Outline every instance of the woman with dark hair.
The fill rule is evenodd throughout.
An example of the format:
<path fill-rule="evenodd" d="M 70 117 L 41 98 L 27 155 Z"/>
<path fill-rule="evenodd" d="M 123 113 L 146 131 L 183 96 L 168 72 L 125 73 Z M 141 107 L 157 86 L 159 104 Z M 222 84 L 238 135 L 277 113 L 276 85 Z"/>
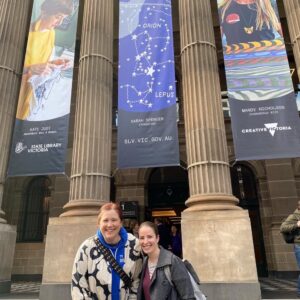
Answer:
<path fill-rule="evenodd" d="M 142 250 L 146 257 L 144 261 L 137 298 L 139 300 L 179 300 L 184 299 L 186 300 L 195 299 L 190 277 L 186 268 L 181 259 L 169 251 L 158 245 L 159 238 L 157 225 L 151 222 L 145 222 L 140 225 L 139 232 L 139 239 Z M 171 277 L 172 285 L 167 276 L 168 271 Z"/>
<path fill-rule="evenodd" d="M 93 300 L 95 299 L 102 300 L 106 299 L 117 300 L 126 300 L 130 299 L 135 300 L 137 291 L 142 264 L 142 259 L 138 240 L 131 234 L 126 232 L 122 225 L 122 212 L 120 206 L 114 203 L 108 203 L 101 206 L 98 218 L 98 229 L 96 235 L 89 238 L 82 243 L 77 252 L 73 266 L 72 279 L 72 300 L 89 299 Z M 130 279 L 131 281 L 130 287 L 115 269 L 114 264 L 119 265 Z M 107 259 L 106 250 L 114 257 L 114 263 Z"/>
<path fill-rule="evenodd" d="M 52 73 L 56 68 L 65 69 L 69 67 L 69 61 L 66 59 L 58 59 L 50 60 L 54 49 L 55 37 L 55 31 L 54 29 L 61 25 L 65 17 L 67 17 L 73 11 L 73 4 L 72 0 L 45 0 L 41 6 L 41 12 L 38 18 L 30 25 L 23 73 L 16 117 L 19 119 L 26 120 L 30 115 L 36 104 L 35 99 L 30 81 L 33 75 L 46 76 Z"/>

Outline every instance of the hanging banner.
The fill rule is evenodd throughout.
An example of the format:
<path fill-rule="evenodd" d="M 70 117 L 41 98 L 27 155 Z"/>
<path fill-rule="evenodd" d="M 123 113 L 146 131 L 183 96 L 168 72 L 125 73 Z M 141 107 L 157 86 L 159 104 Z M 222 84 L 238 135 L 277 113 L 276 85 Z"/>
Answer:
<path fill-rule="evenodd" d="M 170 0 L 120 0 L 119 41 L 119 72 L 118 95 L 118 168 L 129 168 L 163 166 L 179 165 L 179 151 L 177 125 L 176 87 L 174 65 L 173 35 L 172 22 L 172 9 Z"/>
<path fill-rule="evenodd" d="M 79 0 L 34 0 L 22 78 L 18 102 L 15 125 L 8 169 L 8 176 L 16 176 L 46 174 L 64 173 L 65 159 L 67 146 L 68 128 L 72 87 L 73 69 Z"/>
<path fill-rule="evenodd" d="M 300 127 L 294 91 L 285 46 L 279 21 L 277 3 L 272 0 L 218 0 L 219 15 L 227 82 L 228 95 L 230 107 L 233 137 L 235 149 L 236 160 L 252 160 L 296 157 L 300 156 Z"/>

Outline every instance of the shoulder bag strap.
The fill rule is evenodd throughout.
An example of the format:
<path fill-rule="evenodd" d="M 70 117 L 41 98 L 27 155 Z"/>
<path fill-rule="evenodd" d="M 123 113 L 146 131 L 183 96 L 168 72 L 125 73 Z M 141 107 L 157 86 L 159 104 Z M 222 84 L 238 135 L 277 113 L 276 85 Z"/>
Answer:
<path fill-rule="evenodd" d="M 110 250 L 105 247 L 99 240 L 99 239 L 95 237 L 94 240 L 99 250 L 103 255 L 105 259 L 110 265 L 116 273 L 117 273 L 124 283 L 126 288 L 130 288 L 132 284 L 132 280 L 131 279 L 122 268 L 118 263 L 112 254 Z"/>
<path fill-rule="evenodd" d="M 163 267 L 164 273 L 168 281 L 173 288 L 174 286 L 174 285 L 172 281 L 171 274 L 170 265 L 167 265 Z"/>

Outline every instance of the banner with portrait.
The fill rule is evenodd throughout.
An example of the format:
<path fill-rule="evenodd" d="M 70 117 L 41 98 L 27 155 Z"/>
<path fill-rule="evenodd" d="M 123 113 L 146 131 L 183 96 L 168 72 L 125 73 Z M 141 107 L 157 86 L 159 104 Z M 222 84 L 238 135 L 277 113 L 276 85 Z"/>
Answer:
<path fill-rule="evenodd" d="M 119 39 L 119 72 L 118 95 L 118 168 L 127 168 L 179 165 L 179 152 L 177 124 L 176 85 L 175 78 L 172 20 L 172 9 L 170 0 L 120 0 Z"/>
<path fill-rule="evenodd" d="M 236 160 L 251 160 L 296 157 L 300 156 L 300 125 L 292 80 L 279 17 L 277 4 L 275 0 L 218 0 L 218 6 L 227 84 L 228 96 L 230 107 L 233 137 L 235 150 Z"/>
<path fill-rule="evenodd" d="M 64 173 L 65 160 L 68 138 L 68 130 L 73 74 L 79 0 L 34 0 L 22 77 L 17 109 L 8 170 L 8 176 L 16 176 L 46 174 Z"/>

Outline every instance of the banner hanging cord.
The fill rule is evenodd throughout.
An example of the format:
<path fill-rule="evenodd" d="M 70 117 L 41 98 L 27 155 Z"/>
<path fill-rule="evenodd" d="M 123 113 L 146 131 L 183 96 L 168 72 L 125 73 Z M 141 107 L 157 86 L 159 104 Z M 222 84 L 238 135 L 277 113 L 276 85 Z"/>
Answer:
<path fill-rule="evenodd" d="M 0 69 L 6 70 L 11 72 L 18 76 L 22 75 L 22 73 L 19 73 L 15 70 L 6 66 L 0 65 Z"/>
<path fill-rule="evenodd" d="M 197 41 L 193 42 L 187 45 L 181 50 L 180 54 L 181 56 L 186 49 L 191 47 L 192 46 L 200 44 L 206 45 L 210 46 L 216 50 L 216 46 L 212 43 L 205 41 Z"/>
<path fill-rule="evenodd" d="M 196 162 L 191 164 L 186 168 L 189 169 L 193 167 L 207 164 L 217 164 L 222 165 L 229 166 L 229 163 L 222 161 L 204 161 L 200 162 Z"/>
<path fill-rule="evenodd" d="M 78 177 L 89 176 L 99 176 L 108 178 L 112 178 L 110 177 L 112 176 L 104 173 L 92 172 L 90 173 L 80 173 L 71 175 L 70 178 L 71 179 Z"/>
<path fill-rule="evenodd" d="M 81 62 L 85 59 L 93 57 L 101 58 L 105 60 L 111 64 L 112 65 L 113 65 L 113 61 L 107 57 L 103 55 L 99 54 L 91 53 L 92 54 L 87 54 L 80 57 L 79 62 L 79 63 Z"/>

